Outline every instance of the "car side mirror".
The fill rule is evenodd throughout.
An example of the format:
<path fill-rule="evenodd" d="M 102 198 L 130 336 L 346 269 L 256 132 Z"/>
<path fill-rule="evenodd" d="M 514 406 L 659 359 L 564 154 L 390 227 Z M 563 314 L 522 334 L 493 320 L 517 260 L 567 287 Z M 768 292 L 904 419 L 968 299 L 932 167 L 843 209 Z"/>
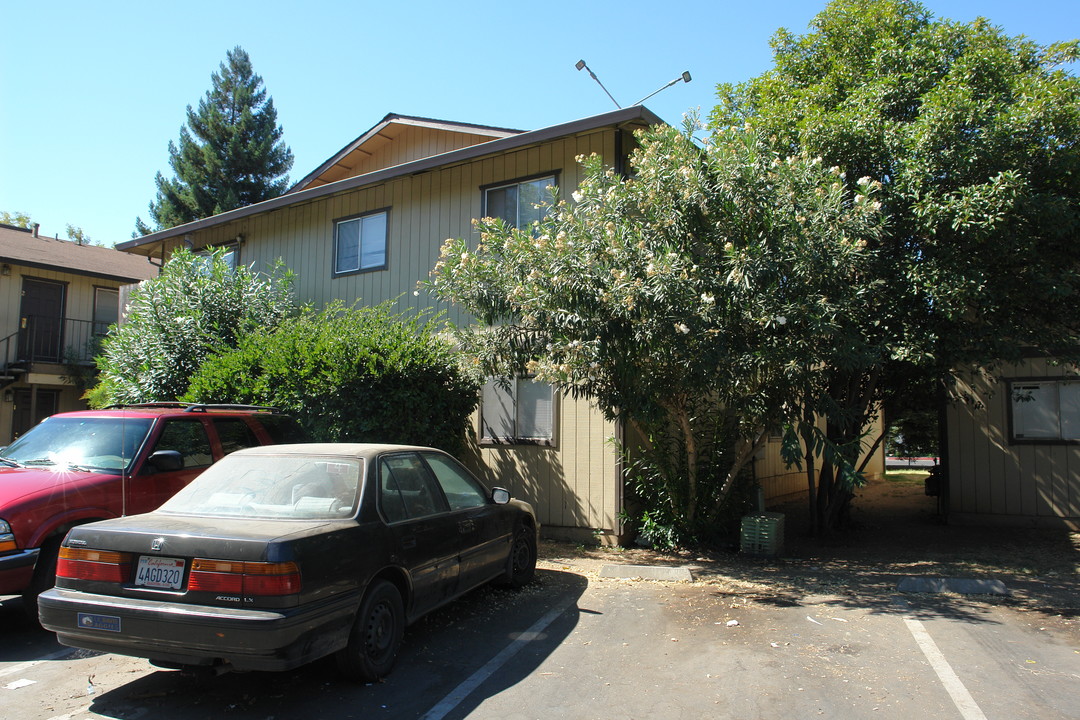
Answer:
<path fill-rule="evenodd" d="M 491 498 L 494 503 L 500 505 L 507 504 L 511 498 L 510 491 L 500 487 L 494 487 L 491 492 Z"/>
<path fill-rule="evenodd" d="M 147 462 L 154 471 L 159 472 L 172 472 L 182 470 L 184 466 L 184 461 L 180 452 L 175 450 L 157 450 L 148 457 Z"/>

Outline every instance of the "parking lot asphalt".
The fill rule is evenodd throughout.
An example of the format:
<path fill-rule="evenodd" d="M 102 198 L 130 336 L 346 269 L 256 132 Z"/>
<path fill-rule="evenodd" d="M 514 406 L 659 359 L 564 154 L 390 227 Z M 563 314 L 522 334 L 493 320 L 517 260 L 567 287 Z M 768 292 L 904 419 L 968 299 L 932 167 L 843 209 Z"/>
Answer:
<path fill-rule="evenodd" d="M 1012 606 L 954 594 L 902 594 L 872 582 L 873 592 L 795 591 L 791 585 L 757 584 L 688 562 L 697 572 L 693 583 L 601 576 L 601 566 L 622 560 L 616 553 L 599 559 L 580 556 L 567 547 L 547 545 L 536 582 L 519 592 L 484 587 L 410 627 L 396 670 L 378 685 L 353 685 L 338 678 L 332 662 L 322 661 L 288 674 L 254 673 L 199 678 L 155 669 L 142 660 L 63 649 L 47 634 L 24 623 L 15 599 L 0 605 L 0 718 L 35 720 L 171 718 L 423 718 L 430 720 L 465 718 L 903 718 L 1080 718 L 1080 647 L 1070 635 L 1043 626 Z"/>

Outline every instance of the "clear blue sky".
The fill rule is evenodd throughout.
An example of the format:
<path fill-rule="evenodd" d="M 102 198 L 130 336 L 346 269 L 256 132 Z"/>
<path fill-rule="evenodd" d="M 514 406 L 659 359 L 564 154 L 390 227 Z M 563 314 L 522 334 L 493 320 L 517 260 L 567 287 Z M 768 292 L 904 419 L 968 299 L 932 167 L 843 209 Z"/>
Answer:
<path fill-rule="evenodd" d="M 825 0 L 714 0 L 696 3 L 563 1 L 523 2 L 321 0 L 241 2 L 233 0 L 170 2 L 0 0 L 3 36 L 0 42 L 0 210 L 29 213 L 45 234 L 64 236 L 67 223 L 81 227 L 92 239 L 110 245 L 130 238 L 137 214 L 148 220 L 147 205 L 155 196 L 154 175 L 159 169 L 169 177 L 167 145 L 178 138 L 187 105 L 198 105 L 227 50 L 242 45 L 275 102 L 284 137 L 296 157 L 291 179 L 297 180 L 390 112 L 532 130 L 615 109 L 608 97 L 574 62 L 583 58 L 620 103 L 630 105 L 688 69 L 694 80 L 666 89 L 645 104 L 668 122 L 677 123 L 687 110 L 712 107 L 716 83 L 745 81 L 772 66 L 769 38 L 781 26 L 802 33 Z M 981 14 L 1011 33 L 1044 43 L 1080 37 L 1080 3 L 1075 0 L 929 0 L 925 3 L 937 16 L 967 21 Z"/>

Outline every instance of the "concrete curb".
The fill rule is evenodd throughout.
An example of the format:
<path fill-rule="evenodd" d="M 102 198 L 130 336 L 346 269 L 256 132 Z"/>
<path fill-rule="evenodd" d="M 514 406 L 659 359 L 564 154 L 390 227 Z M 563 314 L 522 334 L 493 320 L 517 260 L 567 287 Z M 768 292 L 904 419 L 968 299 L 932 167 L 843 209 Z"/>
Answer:
<path fill-rule="evenodd" d="M 603 565 L 599 573 L 599 577 L 612 578 L 639 578 L 645 580 L 683 582 L 693 582 L 693 577 L 689 569 L 684 567 L 649 566 L 637 565 Z"/>
<path fill-rule="evenodd" d="M 1010 592 L 1001 580 L 984 580 L 957 578 L 935 578 L 907 577 L 900 581 L 897 588 L 900 592 L 923 593 L 944 593 L 948 592 L 967 595 L 972 594 L 1011 595 Z"/>

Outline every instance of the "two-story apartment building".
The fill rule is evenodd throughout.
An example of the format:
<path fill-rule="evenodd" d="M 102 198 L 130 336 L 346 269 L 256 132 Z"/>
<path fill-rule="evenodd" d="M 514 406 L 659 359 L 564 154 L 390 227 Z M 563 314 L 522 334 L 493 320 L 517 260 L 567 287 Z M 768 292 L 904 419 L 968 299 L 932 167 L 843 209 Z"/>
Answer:
<path fill-rule="evenodd" d="M 446 237 L 473 238 L 472 219 L 493 215 L 522 227 L 538 213 L 534 205 L 552 185 L 566 198 L 582 179 L 576 157 L 596 153 L 617 172 L 622 172 L 635 142 L 633 131 L 662 121 L 646 108 L 635 106 L 531 132 L 391 114 L 326 161 L 281 197 L 122 243 L 117 248 L 163 261 L 177 248 L 230 247 L 242 263 L 264 270 L 280 257 L 297 275 L 298 300 L 314 304 L 395 301 L 403 308 L 443 310 L 456 325 L 474 322 L 458 308 L 446 305 L 416 285 L 429 277 Z M 623 433 L 588 402 L 555 393 L 551 387 L 522 378 L 509 388 L 493 384 L 485 388 L 476 422 L 478 470 L 534 505 L 547 532 L 582 539 L 614 540 L 622 535 L 623 483 L 619 457 L 608 440 Z"/>
<path fill-rule="evenodd" d="M 94 338 L 104 334 L 119 317 L 121 287 L 155 276 L 160 267 L 143 258 L 109 248 L 85 245 L 40 234 L 37 226 L 27 229 L 0 224 L 0 447 L 4 445 L 43 418 L 56 412 L 86 408 L 71 378 L 73 366 L 92 364 Z"/>

